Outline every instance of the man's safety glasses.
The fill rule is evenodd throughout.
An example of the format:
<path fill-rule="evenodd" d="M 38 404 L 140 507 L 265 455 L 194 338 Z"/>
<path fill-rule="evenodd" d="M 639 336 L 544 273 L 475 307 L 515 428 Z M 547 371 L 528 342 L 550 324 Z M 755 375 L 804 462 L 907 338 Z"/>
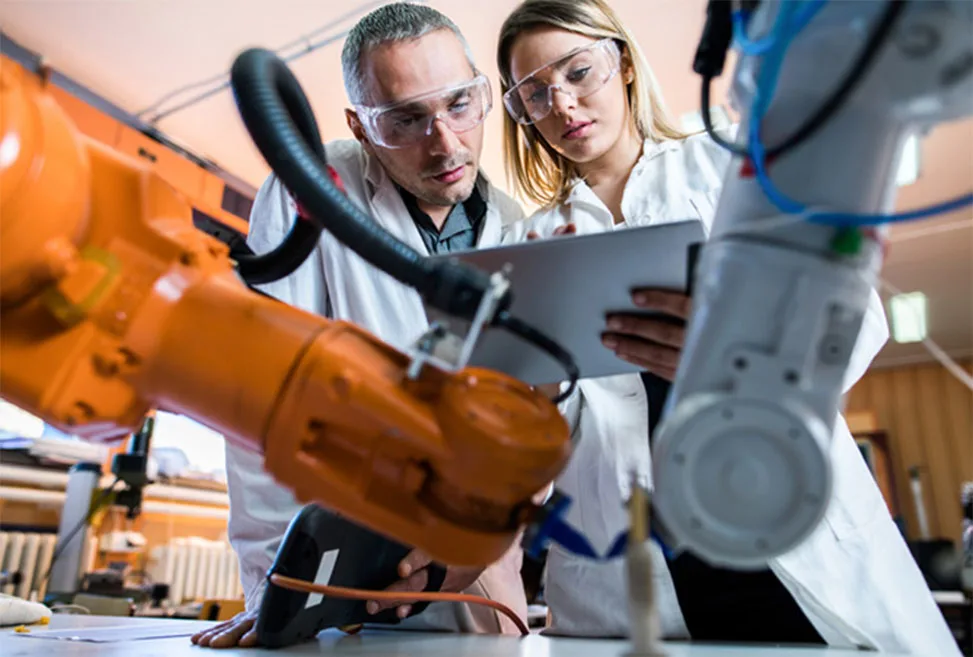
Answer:
<path fill-rule="evenodd" d="M 446 89 L 436 91 L 413 98 L 377 107 L 356 106 L 355 110 L 370 140 L 379 146 L 395 149 L 411 146 L 432 134 L 435 121 L 440 120 L 454 133 L 466 132 L 481 124 L 485 119 L 492 106 L 491 89 L 487 76 L 480 75 L 472 80 Z"/>
<path fill-rule="evenodd" d="M 532 72 L 505 93 L 503 98 L 506 109 L 512 118 L 520 124 L 529 125 L 545 118 L 551 111 L 556 91 L 575 99 L 587 97 L 598 91 L 619 72 L 621 59 L 618 46 L 613 39 L 607 38 L 571 51 L 561 58 Z"/>

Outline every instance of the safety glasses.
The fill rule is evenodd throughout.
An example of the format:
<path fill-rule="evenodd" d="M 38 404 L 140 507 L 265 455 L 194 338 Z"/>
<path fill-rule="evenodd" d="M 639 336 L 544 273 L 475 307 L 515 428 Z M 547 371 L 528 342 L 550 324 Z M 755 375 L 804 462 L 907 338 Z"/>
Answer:
<path fill-rule="evenodd" d="M 556 91 L 575 99 L 584 98 L 597 92 L 620 71 L 621 54 L 615 40 L 607 38 L 571 51 L 561 58 L 532 72 L 505 93 L 503 97 L 504 104 L 511 117 L 520 124 L 528 125 L 542 120 L 551 112 Z"/>
<path fill-rule="evenodd" d="M 370 140 L 374 143 L 386 148 L 396 149 L 410 146 L 431 135 L 436 120 L 441 120 L 453 133 L 462 133 L 473 129 L 484 121 L 492 106 L 491 88 L 487 76 L 479 75 L 473 80 L 417 97 L 377 107 L 355 106 L 356 111 Z"/>

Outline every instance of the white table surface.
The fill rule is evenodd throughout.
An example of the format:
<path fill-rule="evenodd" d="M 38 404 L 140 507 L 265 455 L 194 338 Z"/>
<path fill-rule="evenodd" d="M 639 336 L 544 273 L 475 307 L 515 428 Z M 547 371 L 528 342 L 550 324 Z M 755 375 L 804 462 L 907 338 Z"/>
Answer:
<path fill-rule="evenodd" d="M 370 657 L 628 657 L 628 643 L 623 641 L 552 638 L 535 635 L 526 638 L 382 631 L 349 636 L 338 632 L 323 632 L 316 641 L 281 650 L 240 649 L 230 650 L 210 650 L 193 646 L 187 637 L 103 643 L 42 639 L 15 633 L 11 627 L 0 630 L 0 656 L 5 657 L 50 657 L 57 656 L 84 657 L 97 655 L 101 657 L 176 657 L 285 655 L 329 655 Z M 764 647 L 672 643 L 664 645 L 666 657 L 852 657 L 881 657 L 882 653 L 852 651 L 807 647 Z M 49 627 L 31 627 L 31 634 L 39 635 L 50 630 L 87 628 L 99 626 L 111 627 L 172 622 L 185 622 L 144 618 L 119 618 L 61 614 L 53 617 Z M 200 630 L 213 623 L 198 622 Z"/>

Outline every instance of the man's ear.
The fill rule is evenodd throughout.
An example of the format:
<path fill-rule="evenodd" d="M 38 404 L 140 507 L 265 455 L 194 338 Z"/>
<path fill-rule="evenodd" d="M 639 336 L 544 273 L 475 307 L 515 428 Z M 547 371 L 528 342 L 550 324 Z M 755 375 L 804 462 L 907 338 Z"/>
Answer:
<path fill-rule="evenodd" d="M 368 147 L 370 144 L 367 136 L 360 120 L 355 111 L 351 109 L 345 109 L 345 115 L 347 124 L 354 136 L 363 146 Z"/>

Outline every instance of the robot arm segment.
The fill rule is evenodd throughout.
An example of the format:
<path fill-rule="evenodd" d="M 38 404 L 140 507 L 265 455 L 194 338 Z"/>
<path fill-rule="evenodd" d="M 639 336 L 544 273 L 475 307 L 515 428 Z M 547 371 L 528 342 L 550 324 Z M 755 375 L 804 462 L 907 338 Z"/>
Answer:
<path fill-rule="evenodd" d="M 861 366 L 859 337 L 881 266 L 884 229 L 862 229 L 890 205 L 902 143 L 909 131 L 968 114 L 973 82 L 969 36 L 973 13 L 967 2 L 794 2 L 765 0 L 750 22 L 755 31 L 775 25 L 738 63 L 733 90 L 749 147 L 729 146 L 749 158 L 727 172 L 710 242 L 703 249 L 685 348 L 653 454 L 656 515 L 672 548 L 688 548 L 714 563 L 737 568 L 759 567 L 802 542 L 824 516 L 831 496 L 830 444 L 850 365 Z M 700 49 L 705 84 L 723 67 L 712 52 L 729 41 L 725 29 L 714 29 Z M 713 21 L 728 13 L 728 2 L 710 2 Z M 763 159 L 754 144 L 775 144 Z M 779 189 L 802 203 L 789 203 Z"/>
<path fill-rule="evenodd" d="M 531 496 L 556 476 L 569 457 L 568 431 L 554 405 L 522 383 L 488 371 L 412 368 L 412 359 L 351 324 L 326 320 L 250 291 L 239 279 L 224 245 L 192 227 L 190 206 L 149 169 L 79 135 L 38 78 L 18 66 L 4 66 L 0 73 L 0 230 L 0 308 L 3 333 L 0 343 L 0 386 L 4 398 L 64 431 L 95 440 L 118 438 L 135 430 L 152 408 L 165 408 L 204 423 L 236 443 L 264 454 L 266 468 L 302 502 L 316 501 L 400 541 L 422 548 L 445 564 L 489 564 L 503 555 L 532 511 Z"/>

